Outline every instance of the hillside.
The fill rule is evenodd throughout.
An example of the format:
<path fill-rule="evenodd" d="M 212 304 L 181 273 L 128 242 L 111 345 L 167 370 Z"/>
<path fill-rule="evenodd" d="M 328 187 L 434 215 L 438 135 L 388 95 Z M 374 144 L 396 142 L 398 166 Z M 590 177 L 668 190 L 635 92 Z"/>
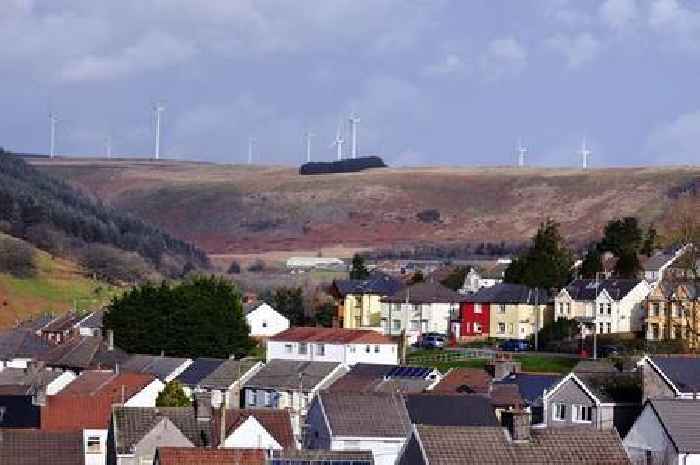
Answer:
<path fill-rule="evenodd" d="M 69 260 L 56 257 L 34 248 L 36 271 L 35 276 L 19 278 L 6 273 L 0 273 L 0 329 L 9 327 L 32 316 L 48 312 L 59 314 L 75 307 L 79 310 L 95 309 L 107 301 L 119 290 L 102 282 L 91 279 L 77 264 Z M 6 235 L 0 234 L 0 238 L 6 238 Z"/>
<path fill-rule="evenodd" d="M 281 251 L 316 251 L 325 246 L 348 249 L 426 242 L 444 243 L 462 241 L 521 241 L 530 237 L 539 223 L 548 215 L 560 222 L 567 237 L 584 240 L 598 233 L 609 218 L 626 215 L 637 215 L 643 223 L 659 219 L 669 209 L 680 192 L 700 188 L 700 167 L 611 168 L 594 170 L 525 168 L 434 168 L 378 169 L 360 173 L 300 177 L 292 167 L 252 167 L 168 161 L 58 159 L 52 160 L 33 160 L 41 170 L 60 177 L 110 204 L 153 222 L 179 238 L 193 242 L 214 254 L 254 254 Z"/>

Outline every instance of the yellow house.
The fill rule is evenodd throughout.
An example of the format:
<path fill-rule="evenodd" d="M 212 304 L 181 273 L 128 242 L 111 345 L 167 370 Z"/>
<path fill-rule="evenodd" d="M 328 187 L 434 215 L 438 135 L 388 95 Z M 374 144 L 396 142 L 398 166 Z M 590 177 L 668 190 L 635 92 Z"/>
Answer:
<path fill-rule="evenodd" d="M 402 283 L 388 275 L 377 273 L 373 273 L 367 280 L 336 280 L 333 284 L 332 291 L 338 306 L 337 315 L 340 328 L 355 329 L 381 326 L 381 298 L 392 295 L 402 287 Z"/>
<path fill-rule="evenodd" d="M 684 339 L 692 349 L 697 347 L 700 333 L 700 295 L 699 291 L 692 282 L 673 283 L 662 281 L 651 291 L 644 303 L 645 308 L 644 329 L 646 340 L 663 340 Z"/>

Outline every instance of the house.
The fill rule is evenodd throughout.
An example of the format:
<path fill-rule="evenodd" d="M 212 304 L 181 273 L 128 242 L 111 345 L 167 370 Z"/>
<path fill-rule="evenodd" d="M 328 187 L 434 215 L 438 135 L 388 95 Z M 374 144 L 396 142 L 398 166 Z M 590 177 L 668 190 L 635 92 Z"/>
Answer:
<path fill-rule="evenodd" d="M 678 247 L 658 252 L 647 259 L 643 262 L 642 267 L 644 275 L 644 279 L 653 287 L 664 279 L 665 273 L 668 268 L 672 266 L 677 259 L 682 256 L 692 248 L 692 244 L 687 244 L 684 246 Z"/>
<path fill-rule="evenodd" d="M 410 431 L 411 421 L 403 399 L 398 393 L 362 393 L 330 392 L 320 391 L 312 403 L 307 416 L 307 431 L 305 435 L 305 446 L 309 449 L 352 450 L 367 450 L 372 451 L 375 463 L 379 465 L 393 465 Z"/>
<path fill-rule="evenodd" d="M 334 465 L 374 465 L 374 459 L 371 451 L 343 451 L 321 450 L 292 450 L 273 450 L 271 458 L 268 461 L 268 465 L 301 465 L 305 464 Z"/>
<path fill-rule="evenodd" d="M 143 465 L 154 462 L 157 448 L 170 447 L 211 447 L 214 443 L 212 412 L 211 406 L 203 396 L 191 407 L 130 407 L 114 406 L 109 424 L 109 441 L 107 449 L 107 465 Z"/>
<path fill-rule="evenodd" d="M 165 383 L 170 382 L 178 376 L 188 367 L 192 364 L 192 360 L 187 358 L 147 355 L 136 354 L 138 355 L 131 355 L 120 367 L 120 371 L 151 374 Z"/>
<path fill-rule="evenodd" d="M 218 408 L 223 405 L 233 408 L 240 408 L 242 403 L 241 394 L 241 387 L 257 373 L 263 367 L 263 363 L 259 361 L 251 359 L 243 359 L 241 360 L 229 359 L 219 365 L 210 373 L 198 382 L 195 389 L 197 392 L 202 391 L 210 393 L 213 407 Z"/>
<path fill-rule="evenodd" d="M 623 443 L 625 448 L 633 463 L 659 465 L 678 465 L 700 463 L 700 434 L 698 434 L 698 424 L 700 420 L 700 401 L 691 399 L 648 399 L 641 413 L 625 437 Z"/>
<path fill-rule="evenodd" d="M 315 362 L 272 359 L 243 385 L 245 408 L 258 408 L 289 409 L 292 416 L 292 422 L 296 439 L 301 437 L 301 425 L 307 413 L 308 406 L 314 396 L 320 390 L 329 386 L 337 379 L 347 372 L 346 366 L 336 362 Z"/>
<path fill-rule="evenodd" d="M 413 394 L 405 396 L 405 404 L 412 424 L 443 426 L 476 426 L 493 427 L 500 426 L 490 400 L 487 396 L 473 394 L 460 396 L 427 394 Z"/>
<path fill-rule="evenodd" d="M 176 377 L 175 380 L 182 385 L 184 391 L 188 397 L 192 398 L 193 394 L 200 382 L 219 367 L 226 360 L 224 359 L 202 357 L 194 359 L 191 364 Z"/>
<path fill-rule="evenodd" d="M 463 300 L 463 296 L 437 283 L 429 282 L 421 282 L 402 289 L 391 296 L 381 299 L 382 305 L 382 325 L 385 334 L 399 336 L 404 330 L 411 344 L 416 342 L 421 334 L 432 332 L 448 334 L 450 321 L 453 314 L 457 312 L 460 304 Z"/>
<path fill-rule="evenodd" d="M 7 367 L 23 368 L 27 368 L 31 362 L 42 358 L 50 349 L 49 344 L 31 329 L 19 327 L 0 332 L 0 369 Z"/>
<path fill-rule="evenodd" d="M 552 320 L 552 313 L 548 308 L 548 293 L 543 289 L 533 289 L 524 285 L 507 283 L 501 283 L 488 287 L 484 287 L 475 293 L 464 295 L 457 319 L 453 320 L 452 327 L 452 334 L 460 340 L 468 340 L 477 338 L 526 339 Z"/>
<path fill-rule="evenodd" d="M 81 336 L 103 336 L 103 322 L 104 310 L 101 309 L 90 313 L 80 320 L 76 325 Z"/>
<path fill-rule="evenodd" d="M 358 363 L 398 364 L 398 344 L 388 337 L 371 330 L 306 327 L 293 327 L 268 339 L 267 346 L 267 361 L 275 359 L 307 361 L 339 362 L 349 366 Z"/>
<path fill-rule="evenodd" d="M 81 319 L 81 318 L 76 312 L 69 312 L 55 318 L 49 322 L 39 330 L 39 333 L 42 338 L 51 344 L 57 345 L 65 342 L 73 336 L 74 328 Z"/>
<path fill-rule="evenodd" d="M 304 256 L 300 257 L 289 257 L 286 262 L 286 267 L 293 272 L 302 272 L 315 269 L 322 269 L 343 271 L 347 270 L 347 266 L 345 262 L 339 258 L 327 257 L 309 257 Z"/>
<path fill-rule="evenodd" d="M 264 450 L 260 449 L 216 449 L 200 447 L 158 447 L 153 461 L 153 465 L 249 465 L 266 465 L 266 454 Z"/>
<path fill-rule="evenodd" d="M 442 379 L 430 392 L 437 394 L 449 394 L 453 395 L 460 394 L 489 394 L 492 377 L 485 369 L 460 367 L 450 369 Z"/>
<path fill-rule="evenodd" d="M 692 355 L 682 355 L 678 356 L 645 356 L 637 363 L 642 375 L 643 400 L 651 398 L 677 398 L 694 399 L 700 391 L 700 358 Z"/>
<path fill-rule="evenodd" d="M 669 279 L 657 284 L 644 301 L 644 312 L 643 327 L 645 338 L 649 340 L 671 340 L 680 339 L 686 341 L 691 348 L 697 347 L 700 333 L 700 321 L 696 314 L 700 309 L 700 287 L 693 282 L 688 280 L 681 281 Z"/>
<path fill-rule="evenodd" d="M 432 389 L 442 378 L 441 372 L 433 368 L 415 367 L 407 367 L 392 365 L 383 365 L 358 363 L 352 367 L 349 372 L 333 383 L 327 390 L 338 392 L 401 392 L 402 394 L 417 393 Z"/>
<path fill-rule="evenodd" d="M 40 359 L 46 363 L 46 366 L 57 369 L 73 371 L 77 374 L 87 370 L 115 369 L 119 365 L 123 364 L 130 356 L 113 344 L 113 336 L 110 330 L 105 337 L 99 336 L 73 336 L 62 343 L 49 349 Z"/>
<path fill-rule="evenodd" d="M 273 336 L 289 328 L 290 324 L 288 319 L 265 302 L 259 304 L 255 304 L 248 307 L 245 313 L 246 320 L 250 328 L 250 336 L 257 338 L 264 338 Z"/>
<path fill-rule="evenodd" d="M 220 448 L 253 449 L 262 449 L 267 451 L 289 449 L 296 449 L 297 446 L 292 427 L 291 417 L 287 410 L 279 409 L 227 409 L 222 423 L 221 410 L 215 410 L 214 415 L 214 421 L 213 432 L 215 444 Z"/>
<path fill-rule="evenodd" d="M 613 430 L 596 430 L 588 428 L 574 427 L 555 429 L 531 429 L 527 422 L 509 428 L 476 426 L 450 426 L 418 425 L 413 426 L 410 436 L 400 454 L 397 465 L 513 465 L 517 464 L 538 465 L 568 464 L 587 465 L 631 465 L 617 433 Z"/>
<path fill-rule="evenodd" d="M 83 448 L 83 436 L 80 432 L 60 433 L 54 433 L 36 430 L 10 430 L 2 429 L 0 433 L 0 465 L 83 465 L 85 456 Z"/>
<path fill-rule="evenodd" d="M 337 315 L 340 326 L 349 329 L 358 329 L 370 327 L 380 327 L 381 322 L 382 298 L 393 295 L 402 287 L 403 283 L 387 274 L 373 271 L 368 278 L 363 280 L 350 279 L 346 280 L 335 280 L 331 287 L 331 293 L 335 298 L 338 306 Z"/>
<path fill-rule="evenodd" d="M 642 331 L 642 327 L 644 312 L 644 301 L 651 290 L 650 286 L 645 280 L 627 279 L 605 279 L 601 280 L 583 279 L 576 279 L 554 297 L 555 311 L 554 318 L 583 319 L 592 322 L 598 334 L 609 333 L 626 333 Z"/>
<path fill-rule="evenodd" d="M 519 373 L 512 373 L 503 378 L 493 382 L 494 386 L 507 385 L 516 386 L 522 402 L 521 406 L 530 413 L 532 424 L 540 424 L 544 422 L 543 413 L 543 395 L 548 391 L 562 379 L 562 376 L 549 374 L 517 372 Z"/>
<path fill-rule="evenodd" d="M 579 373 L 571 372 L 543 395 L 543 415 L 545 424 L 551 428 L 567 427 L 573 425 L 584 425 L 598 429 L 609 429 L 614 427 L 622 436 L 628 431 L 641 409 L 642 388 L 640 373 Z"/>
<path fill-rule="evenodd" d="M 505 258 L 498 260 L 494 265 L 484 268 L 481 272 L 479 278 L 479 288 L 495 286 L 497 284 L 503 283 L 505 277 L 505 273 L 511 262 L 511 259 Z"/>
<path fill-rule="evenodd" d="M 32 364 L 27 368 L 5 368 L 0 371 L 0 386 L 21 386 L 26 388 L 35 389 L 40 387 L 45 391 L 47 395 L 54 395 L 58 393 L 76 378 L 75 374 L 67 371 L 51 370 L 41 366 Z"/>

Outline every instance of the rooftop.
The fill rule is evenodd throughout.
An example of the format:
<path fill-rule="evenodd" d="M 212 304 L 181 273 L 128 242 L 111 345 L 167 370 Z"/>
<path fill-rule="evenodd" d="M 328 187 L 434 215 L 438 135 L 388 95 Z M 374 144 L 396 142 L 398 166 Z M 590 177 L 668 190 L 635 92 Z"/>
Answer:
<path fill-rule="evenodd" d="M 621 300 L 641 282 L 641 280 L 635 279 L 605 279 L 596 281 L 592 279 L 576 279 L 565 288 L 572 299 L 576 301 L 589 301 L 593 300 L 604 290 L 609 294 L 611 298 L 617 301 Z"/>
<path fill-rule="evenodd" d="M 489 398 L 484 395 L 466 395 L 462 396 L 442 395 L 418 395 L 409 395 L 405 397 L 406 405 L 412 424 L 419 424 L 446 426 L 498 426 L 498 422 Z"/>
<path fill-rule="evenodd" d="M 543 305 L 547 303 L 549 297 L 546 289 L 534 289 L 522 284 L 500 283 L 490 287 L 485 287 L 474 293 L 463 295 L 464 301 L 479 303 L 491 303 L 514 304 L 519 303 L 531 305 L 539 304 Z"/>
<path fill-rule="evenodd" d="M 680 453 L 691 453 L 696 454 L 700 453 L 700 428 L 697 427 L 700 422 L 700 401 L 688 399 L 651 399 L 649 402 L 653 410 L 658 417 L 670 439 L 676 448 Z"/>
<path fill-rule="evenodd" d="M 14 328 L 0 333 L 0 360 L 9 360 L 17 358 L 37 358 L 43 356 L 49 349 L 48 343 L 30 329 L 18 328 Z"/>
<path fill-rule="evenodd" d="M 317 398 L 321 403 L 332 434 L 334 436 L 371 437 L 406 437 L 410 429 L 411 421 L 402 396 L 394 393 L 363 393 L 335 392 L 319 391 Z"/>
<path fill-rule="evenodd" d="M 261 449 L 224 449 L 202 448 L 180 447 L 158 447 L 156 454 L 159 465 L 255 465 L 265 465 L 265 451 Z"/>
<path fill-rule="evenodd" d="M 181 374 L 177 376 L 176 380 L 186 386 L 195 387 L 205 378 L 220 366 L 226 359 L 221 359 L 201 357 L 194 360 Z"/>
<path fill-rule="evenodd" d="M 700 392 L 700 357 L 692 356 L 654 356 L 650 359 L 675 386 L 681 392 Z"/>
<path fill-rule="evenodd" d="M 513 373 L 501 380 L 494 381 L 494 385 L 506 384 L 516 385 L 522 399 L 529 405 L 535 405 L 540 402 L 545 390 L 549 390 L 560 381 L 562 377 L 558 375 L 531 373 Z"/>
<path fill-rule="evenodd" d="M 375 331 L 369 330 L 334 328 L 310 327 L 292 327 L 273 336 L 268 340 L 273 341 L 296 342 L 318 342 L 332 344 L 395 344 L 392 339 Z"/>
<path fill-rule="evenodd" d="M 421 282 L 404 288 L 389 296 L 382 299 L 382 302 L 395 303 L 409 303 L 413 304 L 434 303 L 458 303 L 463 301 L 463 296 L 440 284 L 432 282 Z"/>
<path fill-rule="evenodd" d="M 490 384 L 492 377 L 486 370 L 477 368 L 452 368 L 445 376 L 431 391 L 432 393 L 452 394 L 488 393 Z"/>
<path fill-rule="evenodd" d="M 56 433 L 34 430 L 1 429 L 0 434 L 0 462 L 4 465 L 76 465 L 83 464 L 84 459 L 83 446 L 83 432 L 65 433 Z"/>
<path fill-rule="evenodd" d="M 386 274 L 376 272 L 371 274 L 369 278 L 364 280 L 338 280 L 334 281 L 334 285 L 340 295 L 343 296 L 350 294 L 371 294 L 385 296 L 389 296 L 394 294 L 403 286 L 402 282 Z"/>
<path fill-rule="evenodd" d="M 230 435 L 245 421 L 250 417 L 254 417 L 283 448 L 292 448 L 296 447 L 292 426 L 290 414 L 287 410 L 277 409 L 256 408 L 254 409 L 230 409 L 226 410 L 226 437 Z M 220 436 L 220 410 L 216 410 L 214 416 L 215 418 L 213 434 L 216 441 Z"/>
<path fill-rule="evenodd" d="M 192 362 L 187 358 L 183 358 L 163 356 L 145 355 L 131 355 L 121 366 L 122 371 L 151 374 L 159 379 L 164 380 L 184 364 Z"/>
<path fill-rule="evenodd" d="M 313 389 L 336 369 L 342 364 L 335 362 L 315 362 L 272 359 L 249 380 L 244 385 L 244 387 L 249 387 L 286 390 L 295 389 L 299 389 L 300 383 L 300 374 L 303 389 L 308 391 Z"/>
<path fill-rule="evenodd" d="M 206 388 L 221 389 L 227 389 L 242 377 L 249 373 L 249 371 L 261 362 L 253 359 L 243 359 L 239 360 L 229 359 L 220 364 L 216 369 L 200 381 L 199 385 Z"/>

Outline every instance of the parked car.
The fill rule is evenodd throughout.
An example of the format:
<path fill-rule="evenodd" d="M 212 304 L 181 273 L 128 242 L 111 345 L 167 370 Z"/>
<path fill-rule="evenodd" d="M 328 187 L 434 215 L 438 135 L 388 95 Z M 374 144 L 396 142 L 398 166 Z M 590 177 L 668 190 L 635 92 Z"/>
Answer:
<path fill-rule="evenodd" d="M 512 351 L 516 352 L 527 351 L 530 349 L 530 345 L 528 341 L 524 340 L 513 339 L 509 339 L 500 344 L 500 349 L 506 351 Z"/>
<path fill-rule="evenodd" d="M 624 349 L 622 346 L 612 345 L 603 345 L 598 347 L 597 348 L 597 356 L 601 358 L 621 355 L 624 353 Z"/>
<path fill-rule="evenodd" d="M 429 333 L 422 336 L 419 343 L 420 347 L 427 348 L 444 348 L 447 340 L 446 336 L 439 334 L 433 333 Z"/>

